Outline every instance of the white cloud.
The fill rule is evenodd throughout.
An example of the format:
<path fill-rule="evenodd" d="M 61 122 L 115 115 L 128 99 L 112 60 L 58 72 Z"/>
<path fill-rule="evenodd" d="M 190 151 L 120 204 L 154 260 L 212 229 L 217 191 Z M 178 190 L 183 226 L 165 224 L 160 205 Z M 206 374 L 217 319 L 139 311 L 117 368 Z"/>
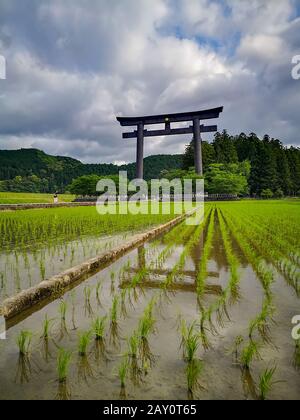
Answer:
<path fill-rule="evenodd" d="M 260 34 L 258 35 L 249 35 L 243 38 L 239 48 L 238 53 L 246 59 L 259 59 L 265 61 L 273 61 L 280 57 L 284 54 L 285 48 L 285 44 L 283 40 L 279 36 Z"/>
<path fill-rule="evenodd" d="M 265 132 L 280 138 L 288 144 L 299 144 L 299 119 L 297 114 L 299 107 L 299 84 L 291 78 L 291 59 L 299 40 L 299 19 L 291 19 L 294 1 L 284 0 L 227 1 L 189 0 L 108 0 L 95 1 L 89 0 L 32 0 L 30 8 L 15 0 L 2 0 L 0 8 L 0 46 L 8 61 L 8 80 L 0 82 L 0 148 L 38 147 L 54 154 L 70 155 L 91 162 L 133 161 L 135 156 L 134 141 L 122 141 L 121 130 L 115 119 L 116 115 L 130 115 L 198 109 L 213 106 L 226 105 L 219 123 L 219 129 L 228 128 L 232 133 L 255 131 L 262 136 Z M 170 138 L 146 142 L 146 153 L 180 153 L 189 138 Z"/>
<path fill-rule="evenodd" d="M 187 36 L 203 35 L 211 37 L 219 37 L 225 33 L 226 29 L 223 24 L 226 20 L 224 16 L 222 4 L 208 0 L 179 0 L 178 5 L 178 10 L 177 7 L 174 11 L 173 19 L 177 20 L 181 28 Z M 170 4 L 172 4 L 171 0 Z"/>

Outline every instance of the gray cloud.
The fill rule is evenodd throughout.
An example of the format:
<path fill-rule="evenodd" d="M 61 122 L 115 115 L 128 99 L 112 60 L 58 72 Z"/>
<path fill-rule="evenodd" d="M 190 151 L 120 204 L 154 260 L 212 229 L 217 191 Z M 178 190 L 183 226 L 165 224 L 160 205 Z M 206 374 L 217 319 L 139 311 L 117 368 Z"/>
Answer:
<path fill-rule="evenodd" d="M 121 129 L 116 122 L 115 116 L 165 112 L 173 112 L 224 105 L 224 113 L 218 123 L 220 129 L 227 128 L 231 133 L 256 131 L 259 136 L 268 133 L 288 144 L 300 145 L 299 128 L 300 82 L 291 78 L 291 57 L 299 53 L 300 20 L 296 12 L 297 0 L 286 0 L 224 1 L 204 0 L 51 0 L 0 0 L 0 51 L 7 59 L 7 81 L 0 80 L 0 148 L 38 147 L 52 154 L 69 155 L 87 162 L 133 161 L 135 153 L 134 141 L 121 140 Z M 151 139 L 146 142 L 146 153 L 181 153 L 189 138 L 176 137 L 165 139 Z"/>

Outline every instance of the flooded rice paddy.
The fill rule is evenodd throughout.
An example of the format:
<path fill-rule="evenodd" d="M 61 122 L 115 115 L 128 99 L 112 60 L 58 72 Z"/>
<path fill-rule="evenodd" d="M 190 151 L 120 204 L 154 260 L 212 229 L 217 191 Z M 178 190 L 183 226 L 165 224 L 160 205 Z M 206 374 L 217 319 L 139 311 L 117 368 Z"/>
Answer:
<path fill-rule="evenodd" d="M 83 237 L 82 239 L 48 246 L 30 247 L 20 252 L 4 251 L 0 253 L 0 265 L 1 269 L 0 276 L 0 302 L 26 289 L 38 284 L 42 281 L 60 273 L 73 266 L 78 265 L 96 256 L 105 251 L 109 251 L 120 243 L 126 241 L 130 233 L 126 233 L 119 235 L 115 235 L 96 237 Z"/>
<path fill-rule="evenodd" d="M 101 216 L 97 213 L 95 207 L 85 207 L 83 208 L 66 208 L 39 210 L 32 210 L 0 213 L 0 303 L 5 299 L 18 293 L 70 268 L 113 248 L 127 239 L 133 234 L 144 230 L 158 224 L 166 222 L 171 219 L 172 215 L 143 216 L 135 217 L 131 215 L 116 216 L 108 214 Z"/>
<path fill-rule="evenodd" d="M 133 251 L 67 292 L 63 297 L 48 304 L 19 323 L 8 323 L 7 339 L 0 342 L 0 399 L 7 399 L 205 399 L 300 399 L 300 368 L 299 343 L 291 338 L 292 318 L 300 313 L 299 298 L 299 203 L 250 203 L 210 204 L 206 206 L 204 225 L 188 227 L 184 222 L 159 238 Z M 261 382 L 267 369 L 274 369 L 267 394 Z"/>

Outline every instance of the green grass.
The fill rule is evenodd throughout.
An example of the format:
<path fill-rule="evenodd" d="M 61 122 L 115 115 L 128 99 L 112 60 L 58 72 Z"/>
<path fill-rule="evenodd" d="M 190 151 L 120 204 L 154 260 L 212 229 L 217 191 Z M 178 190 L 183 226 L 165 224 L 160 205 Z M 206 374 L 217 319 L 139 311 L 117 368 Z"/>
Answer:
<path fill-rule="evenodd" d="M 139 323 L 138 332 L 141 338 L 146 340 L 153 331 L 154 330 L 155 320 L 152 318 L 147 314 L 146 314 L 140 319 Z"/>
<path fill-rule="evenodd" d="M 43 329 L 42 338 L 47 339 L 49 338 L 50 334 L 50 329 L 53 322 L 53 320 L 49 320 L 47 314 L 43 322 Z"/>
<path fill-rule="evenodd" d="M 53 203 L 53 194 L 28 193 L 3 192 L 0 192 L 0 204 L 46 204 Z M 71 202 L 75 199 L 75 195 L 62 194 L 64 195 L 59 195 L 59 202 Z"/>
<path fill-rule="evenodd" d="M 249 341 L 248 345 L 246 345 L 243 349 L 241 353 L 241 363 L 244 369 L 250 369 L 251 365 L 254 360 L 258 360 L 262 358 L 261 357 L 259 353 L 259 344 L 253 341 Z"/>
<path fill-rule="evenodd" d="M 195 330 L 196 328 L 196 324 L 194 321 L 189 327 L 184 319 L 181 325 L 181 346 L 183 349 L 184 359 L 189 363 L 193 361 L 195 359 L 196 353 L 200 345 L 200 334 Z"/>
<path fill-rule="evenodd" d="M 275 384 L 278 383 L 273 380 L 273 378 L 276 372 L 277 367 L 272 367 L 274 368 L 268 368 L 264 371 L 260 377 L 259 383 L 260 397 L 261 400 L 266 400 L 269 393 Z"/>
<path fill-rule="evenodd" d="M 97 341 L 102 340 L 104 339 L 106 322 L 107 321 L 107 317 L 105 316 L 101 318 L 99 317 L 94 321 L 93 326 L 93 330 L 95 337 L 95 338 Z"/>
<path fill-rule="evenodd" d="M 140 345 L 140 337 L 137 332 L 134 332 L 128 341 L 128 353 L 131 358 L 137 359 Z"/>
<path fill-rule="evenodd" d="M 123 388 L 125 388 L 126 384 L 126 379 L 128 374 L 129 364 L 128 358 L 129 357 L 125 356 L 122 361 L 118 369 L 118 373 L 120 380 L 122 389 Z"/>
<path fill-rule="evenodd" d="M 113 324 L 117 324 L 118 320 L 118 313 L 119 301 L 119 297 L 117 296 L 113 297 L 112 306 L 110 310 L 110 315 L 111 323 Z"/>
<path fill-rule="evenodd" d="M 137 215 L 131 214 L 124 215 L 116 214 L 118 215 L 110 214 L 100 215 L 94 206 L 88 207 L 38 209 L 13 211 L 4 211 L 0 213 L 0 248 L 5 249 L 23 250 L 31 247 L 35 249 L 45 244 L 49 245 L 53 245 L 68 241 L 77 240 L 81 237 L 88 236 L 97 237 L 127 232 L 131 232 L 145 230 L 153 226 L 165 223 L 174 218 L 174 211 L 167 215 L 162 214 L 141 214 Z"/>
<path fill-rule="evenodd" d="M 71 361 L 72 355 L 72 353 L 61 348 L 59 351 L 57 361 L 57 367 L 58 379 L 60 383 L 64 383 L 67 379 L 69 367 Z"/>
<path fill-rule="evenodd" d="M 21 356 L 25 356 L 29 354 L 30 347 L 32 339 L 32 335 L 33 335 L 30 331 L 26 331 L 24 330 L 22 331 L 21 331 L 17 339 L 18 349 L 19 347 L 19 352 Z"/>
<path fill-rule="evenodd" d="M 189 363 L 193 361 L 195 357 L 200 344 L 199 335 L 199 333 L 195 332 L 195 324 L 192 324 L 187 330 L 187 334 L 184 338 L 184 351 L 185 357 L 187 361 Z"/>
<path fill-rule="evenodd" d="M 210 215 L 209 225 L 208 226 L 205 243 L 203 249 L 196 280 L 197 284 L 197 293 L 200 298 L 205 290 L 205 284 L 207 277 L 207 267 L 209 259 L 211 252 L 214 234 L 215 220 L 215 209 L 213 209 Z"/>
<path fill-rule="evenodd" d="M 91 340 L 91 331 L 87 331 L 80 334 L 79 333 L 78 346 L 78 351 L 79 355 L 83 357 L 87 355 L 87 350 Z"/>
<path fill-rule="evenodd" d="M 156 322 L 153 316 L 153 312 L 156 304 L 156 298 L 152 298 L 145 309 L 142 317 L 139 322 L 138 333 L 141 338 L 145 340 L 147 340 L 150 334 L 154 332 L 154 327 Z"/>

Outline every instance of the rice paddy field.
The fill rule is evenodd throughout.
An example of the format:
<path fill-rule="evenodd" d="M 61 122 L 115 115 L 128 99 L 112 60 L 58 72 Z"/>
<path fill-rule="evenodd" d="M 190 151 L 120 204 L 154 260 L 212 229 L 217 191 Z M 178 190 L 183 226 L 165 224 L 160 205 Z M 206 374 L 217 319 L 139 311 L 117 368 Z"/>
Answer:
<path fill-rule="evenodd" d="M 58 299 L 53 299 L 26 317 L 8 323 L 7 339 L 0 341 L 0 399 L 155 399 L 159 400 L 196 399 L 300 399 L 300 342 L 292 338 L 292 318 L 300 313 L 299 297 L 300 237 L 300 201 L 288 201 L 206 203 L 204 222 L 198 226 L 190 226 L 183 222 L 165 234 L 139 247 L 75 286 Z M 51 275 L 112 247 L 135 232 L 169 220 L 174 216 L 98 216 L 93 208 L 75 208 L 0 213 L 1 252 L 0 257 L 0 292 L 1 300 Z"/>
<path fill-rule="evenodd" d="M 141 215 L 137 217 L 133 215 L 99 215 L 94 207 L 81 207 L 77 208 L 61 208 L 0 212 L 0 301 L 33 286 L 50 277 L 66 270 L 108 250 L 123 242 L 133 234 L 147 229 L 153 226 L 166 222 L 174 217 L 173 208 L 170 215 L 163 215 L 161 210 L 160 215 Z"/>

